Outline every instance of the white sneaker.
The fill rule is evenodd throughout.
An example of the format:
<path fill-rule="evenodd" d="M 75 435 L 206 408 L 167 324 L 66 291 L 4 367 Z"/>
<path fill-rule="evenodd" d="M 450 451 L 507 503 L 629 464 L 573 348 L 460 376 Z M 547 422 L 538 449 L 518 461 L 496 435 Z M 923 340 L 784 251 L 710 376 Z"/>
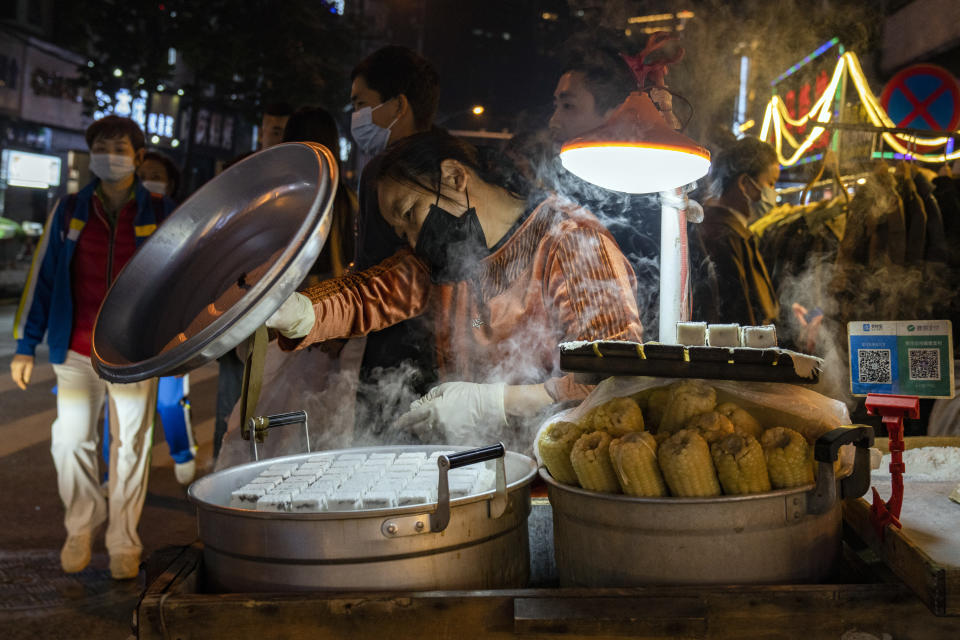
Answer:
<path fill-rule="evenodd" d="M 123 553 L 110 556 L 110 567 L 111 577 L 116 580 L 123 580 L 137 577 L 139 573 L 140 555 L 136 553 Z"/>
<path fill-rule="evenodd" d="M 175 463 L 175 476 L 178 482 L 182 485 L 189 485 L 195 477 L 196 467 L 195 459 L 191 459 L 190 461 L 182 463 Z"/>
<path fill-rule="evenodd" d="M 68 536 L 61 550 L 60 558 L 63 571 L 67 573 L 74 573 L 82 571 L 89 564 L 91 557 L 91 533 L 85 533 L 76 535 Z"/>

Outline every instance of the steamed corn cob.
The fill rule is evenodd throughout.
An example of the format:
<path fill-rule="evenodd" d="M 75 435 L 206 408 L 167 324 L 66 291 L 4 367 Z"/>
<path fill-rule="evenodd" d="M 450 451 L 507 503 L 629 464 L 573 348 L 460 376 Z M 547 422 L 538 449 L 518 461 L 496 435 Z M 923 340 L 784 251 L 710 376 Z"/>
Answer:
<path fill-rule="evenodd" d="M 733 402 L 728 402 L 718 405 L 716 411 L 728 418 L 734 426 L 735 431 L 741 432 L 750 435 L 759 441 L 764 429 L 759 422 L 748 412 Z"/>
<path fill-rule="evenodd" d="M 654 437 L 646 432 L 633 432 L 612 441 L 609 446 L 610 458 L 623 492 L 629 495 L 646 497 L 665 496 L 667 491 L 657 460 L 656 452 L 657 444 Z"/>
<path fill-rule="evenodd" d="M 801 434 L 791 429 L 782 427 L 776 427 L 763 432 L 761 443 L 766 460 L 770 479 L 772 486 L 777 489 L 795 487 L 813 483 L 812 449 Z"/>
<path fill-rule="evenodd" d="M 590 410 L 581 422 L 587 427 L 587 431 L 605 431 L 616 437 L 635 431 L 642 431 L 644 427 L 644 421 L 642 412 L 636 401 L 632 397 L 615 398 Z"/>
<path fill-rule="evenodd" d="M 698 380 L 686 380 L 674 386 L 658 429 L 672 433 L 682 429 L 691 418 L 702 413 L 714 411 L 716 404 L 716 393 L 714 388 Z"/>
<path fill-rule="evenodd" d="M 706 440 L 708 444 L 712 444 L 726 436 L 734 433 L 734 427 L 731 421 L 726 417 L 715 411 L 703 413 L 693 417 L 686 423 L 686 428 L 696 430 Z"/>
<path fill-rule="evenodd" d="M 671 395 L 671 386 L 666 386 L 657 388 L 644 390 L 632 396 L 644 412 L 645 422 L 646 429 L 655 432 L 658 430 Z"/>
<path fill-rule="evenodd" d="M 722 438 L 711 445 L 711 453 L 724 494 L 749 494 L 770 491 L 771 486 L 763 450 L 759 442 L 753 437 L 747 434 L 735 433 Z"/>
<path fill-rule="evenodd" d="M 560 483 L 578 485 L 577 477 L 570 460 L 570 454 L 573 447 L 579 437 L 584 434 L 585 429 L 578 423 L 560 421 L 549 425 L 543 432 L 538 441 L 539 454 L 551 476 Z"/>
<path fill-rule="evenodd" d="M 706 441 L 695 430 L 683 429 L 674 434 L 661 445 L 658 451 L 658 458 L 663 475 L 672 495 L 682 497 L 721 495 L 721 490 Z"/>
<path fill-rule="evenodd" d="M 576 442 L 570 455 L 571 463 L 581 486 L 589 490 L 613 493 L 620 493 L 620 487 L 610 459 L 609 446 L 612 439 L 609 433 L 601 431 L 596 431 L 581 436 Z"/>

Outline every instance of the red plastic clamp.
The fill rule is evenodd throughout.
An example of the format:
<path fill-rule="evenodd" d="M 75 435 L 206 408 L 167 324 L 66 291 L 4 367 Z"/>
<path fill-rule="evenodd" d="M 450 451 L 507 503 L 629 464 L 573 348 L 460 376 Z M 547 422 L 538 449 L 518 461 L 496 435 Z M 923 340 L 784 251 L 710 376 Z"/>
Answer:
<path fill-rule="evenodd" d="M 869 415 L 881 415 L 888 432 L 891 461 L 889 468 L 891 474 L 892 490 L 890 501 L 884 502 L 876 489 L 872 487 L 873 501 L 871 507 L 871 519 L 879 537 L 883 540 L 887 524 L 902 528 L 899 520 L 903 499 L 903 474 L 906 469 L 901 456 L 904 450 L 903 429 L 903 421 L 906 416 L 915 419 L 919 417 L 919 398 L 915 396 L 868 394 L 866 401 L 866 407 Z"/>

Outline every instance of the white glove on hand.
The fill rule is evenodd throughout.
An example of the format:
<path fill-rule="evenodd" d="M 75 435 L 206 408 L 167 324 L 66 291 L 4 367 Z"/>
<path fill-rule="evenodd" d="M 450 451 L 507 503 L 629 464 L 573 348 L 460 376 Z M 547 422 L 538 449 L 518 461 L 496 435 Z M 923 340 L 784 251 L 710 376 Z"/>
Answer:
<path fill-rule="evenodd" d="M 315 315 L 312 303 L 307 297 L 302 294 L 296 292 L 291 296 L 267 320 L 265 324 L 269 328 L 274 329 L 287 338 L 296 339 L 307 336 L 315 323 Z"/>
<path fill-rule="evenodd" d="M 464 382 L 450 382 L 434 387 L 427 394 L 411 403 L 410 410 L 398 419 L 398 427 L 414 432 L 423 442 L 448 442 L 463 444 L 475 442 L 478 435 L 497 431 L 507 426 L 507 419 L 504 405 L 505 383 L 483 384 Z"/>

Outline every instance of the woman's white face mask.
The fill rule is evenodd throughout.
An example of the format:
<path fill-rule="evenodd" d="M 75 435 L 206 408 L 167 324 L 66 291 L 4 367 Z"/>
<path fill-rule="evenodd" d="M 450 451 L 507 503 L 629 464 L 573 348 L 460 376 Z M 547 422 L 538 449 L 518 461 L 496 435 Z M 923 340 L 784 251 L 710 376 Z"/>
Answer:
<path fill-rule="evenodd" d="M 127 178 L 133 174 L 136 168 L 134 158 L 128 155 L 113 154 L 105 153 L 91 153 L 90 158 L 90 170 L 98 177 L 102 180 L 112 182 L 118 182 Z"/>

